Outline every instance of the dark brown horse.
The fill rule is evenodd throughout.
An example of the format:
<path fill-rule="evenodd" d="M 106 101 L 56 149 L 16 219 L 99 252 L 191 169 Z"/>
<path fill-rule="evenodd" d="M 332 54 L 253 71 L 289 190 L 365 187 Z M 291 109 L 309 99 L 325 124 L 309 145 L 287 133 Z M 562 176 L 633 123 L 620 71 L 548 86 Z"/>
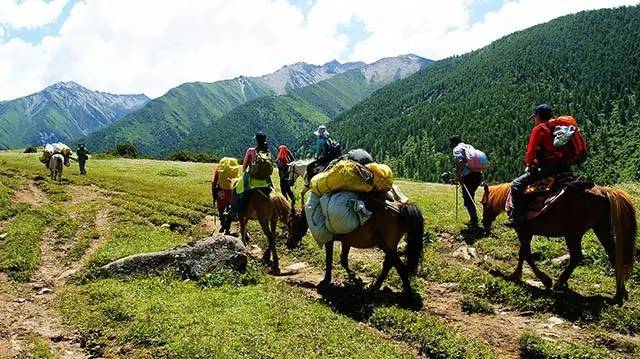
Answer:
<path fill-rule="evenodd" d="M 248 220 L 258 220 L 263 232 L 267 238 L 269 246 L 265 251 L 262 260 L 266 263 L 271 263 L 271 273 L 277 274 L 280 272 L 278 256 L 276 250 L 276 232 L 278 220 L 288 225 L 291 217 L 295 212 L 285 197 L 273 190 L 267 192 L 262 189 L 254 189 L 250 194 L 246 208 L 239 216 L 241 238 L 243 242 L 247 244 L 248 240 L 246 227 Z"/>
<path fill-rule="evenodd" d="M 332 279 L 333 249 L 333 242 L 338 241 L 342 243 L 341 264 L 351 278 L 356 274 L 349 268 L 348 257 L 350 247 L 361 248 L 380 248 L 385 254 L 382 271 L 370 288 L 373 291 L 378 290 L 388 275 L 392 267 L 395 267 L 403 282 L 403 288 L 406 294 L 412 294 L 409 277 L 416 274 L 422 254 L 423 246 L 424 220 L 420 211 L 415 205 L 396 203 L 397 210 L 392 209 L 378 203 L 377 210 L 372 210 L 373 216 L 362 226 L 353 232 L 334 236 L 333 241 L 325 244 L 326 260 L 325 277 L 319 285 L 325 285 L 330 283 Z M 304 212 L 291 221 L 290 238 L 286 244 L 288 248 L 292 249 L 298 246 L 308 229 L 308 225 Z M 399 256 L 397 246 L 406 233 L 407 245 L 407 264 L 403 263 Z"/>
<path fill-rule="evenodd" d="M 518 265 L 510 278 L 517 281 L 521 278 L 524 260 L 528 263 L 536 275 L 548 289 L 552 286 L 552 280 L 536 266 L 531 253 L 531 243 L 533 235 L 552 237 L 564 237 L 570 254 L 569 263 L 556 282 L 555 289 L 567 288 L 567 282 L 574 269 L 580 264 L 583 258 L 581 246 L 582 238 L 587 231 L 592 229 L 607 253 L 610 263 L 615 270 L 616 284 L 615 301 L 621 302 L 628 297 L 625 284 L 632 271 L 635 259 L 635 243 L 637 228 L 634 205 L 630 195 L 619 189 L 604 187 L 594 187 L 593 192 L 600 193 L 599 195 L 578 190 L 569 190 L 566 195 L 545 212 L 526 222 L 516 231 L 520 241 L 520 245 Z M 483 225 L 488 232 L 496 217 L 505 210 L 505 205 L 510 189 L 510 184 L 502 184 L 490 187 L 486 185 L 482 202 L 484 210 Z"/>

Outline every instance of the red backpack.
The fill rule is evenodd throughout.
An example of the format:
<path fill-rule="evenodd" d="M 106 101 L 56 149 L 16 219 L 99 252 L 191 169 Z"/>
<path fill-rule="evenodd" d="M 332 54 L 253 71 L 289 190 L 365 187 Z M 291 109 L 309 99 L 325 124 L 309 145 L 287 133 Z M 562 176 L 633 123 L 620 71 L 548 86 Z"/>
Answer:
<path fill-rule="evenodd" d="M 571 137 L 571 140 L 564 145 L 558 148 L 562 155 L 562 161 L 570 165 L 582 163 L 587 158 L 587 143 L 583 136 L 575 118 L 571 116 L 562 116 L 550 120 L 549 125 L 553 131 L 556 126 L 572 126 L 576 128 Z"/>

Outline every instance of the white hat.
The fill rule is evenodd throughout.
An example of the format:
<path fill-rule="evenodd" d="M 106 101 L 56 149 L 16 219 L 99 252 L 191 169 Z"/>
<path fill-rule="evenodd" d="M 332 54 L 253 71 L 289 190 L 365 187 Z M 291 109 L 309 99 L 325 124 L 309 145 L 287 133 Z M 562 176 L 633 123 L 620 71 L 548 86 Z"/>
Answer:
<path fill-rule="evenodd" d="M 320 126 L 319 126 L 317 131 L 314 132 L 314 135 L 318 136 L 322 136 L 329 135 L 329 133 L 327 130 L 326 126 L 322 125 Z"/>

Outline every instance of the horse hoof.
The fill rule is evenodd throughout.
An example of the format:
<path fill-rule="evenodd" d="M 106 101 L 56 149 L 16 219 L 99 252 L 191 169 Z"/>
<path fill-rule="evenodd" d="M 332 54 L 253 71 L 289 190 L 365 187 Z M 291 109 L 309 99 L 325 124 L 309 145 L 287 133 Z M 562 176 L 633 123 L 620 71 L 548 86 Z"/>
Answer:
<path fill-rule="evenodd" d="M 320 288 L 325 288 L 330 286 L 331 282 L 331 281 L 325 278 L 317 284 L 317 287 Z"/>
<path fill-rule="evenodd" d="M 279 268 L 280 267 L 272 267 L 269 272 L 272 275 L 277 275 L 281 274 L 281 272 Z"/>
<path fill-rule="evenodd" d="M 515 272 L 511 274 L 506 278 L 508 281 L 515 282 L 520 282 L 521 280 L 521 273 L 520 273 Z"/>
<path fill-rule="evenodd" d="M 546 289 L 551 289 L 553 284 L 552 279 L 547 277 L 548 278 L 542 278 L 541 281 Z"/>

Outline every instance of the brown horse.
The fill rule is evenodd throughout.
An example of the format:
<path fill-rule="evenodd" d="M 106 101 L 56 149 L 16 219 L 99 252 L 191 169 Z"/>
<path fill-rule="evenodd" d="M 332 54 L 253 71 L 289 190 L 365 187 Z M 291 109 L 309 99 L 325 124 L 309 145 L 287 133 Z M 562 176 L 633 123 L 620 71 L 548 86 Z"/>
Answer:
<path fill-rule="evenodd" d="M 527 262 L 537 276 L 548 289 L 552 286 L 552 280 L 536 266 L 531 253 L 531 243 L 533 235 L 552 237 L 564 237 L 569 251 L 570 259 L 569 263 L 556 282 L 555 289 L 567 288 L 567 282 L 574 269 L 580 264 L 583 258 L 581 246 L 582 238 L 587 231 L 592 229 L 607 253 L 610 263 L 615 270 L 616 290 L 615 300 L 620 303 L 628 297 L 625 284 L 633 269 L 635 254 L 635 242 L 637 227 L 634 204 L 630 196 L 620 189 L 604 187 L 595 187 L 593 191 L 602 193 L 601 196 L 578 190 L 569 190 L 563 199 L 553 205 L 545 212 L 526 222 L 516 231 L 520 241 L 520 245 L 518 265 L 510 278 L 517 281 L 521 278 L 523 263 Z M 489 187 L 485 184 L 485 191 L 482 201 L 484 210 L 483 225 L 488 232 L 496 217 L 505 210 L 505 205 L 510 189 L 510 184 L 503 184 Z"/>
<path fill-rule="evenodd" d="M 265 251 L 262 260 L 266 263 L 271 263 L 271 272 L 277 275 L 280 271 L 279 266 L 279 262 L 276 250 L 276 232 L 278 220 L 288 225 L 290 219 L 290 215 L 295 215 L 295 211 L 291 206 L 285 197 L 273 190 L 267 193 L 261 189 L 255 189 L 250 192 L 246 208 L 239 216 L 241 238 L 244 243 L 247 243 L 249 239 L 247 233 L 246 227 L 248 220 L 258 220 L 263 232 L 267 238 L 269 246 Z"/>
<path fill-rule="evenodd" d="M 360 248 L 372 248 L 377 247 L 383 250 L 385 254 L 382 271 L 369 290 L 375 291 L 379 289 L 389 273 L 391 268 L 395 267 L 402 280 L 404 292 L 409 295 L 412 293 L 409 277 L 416 274 L 422 254 L 423 246 L 424 220 L 420 211 L 415 205 L 395 203 L 398 210 L 389 209 L 383 205 L 376 210 L 372 210 L 373 216 L 362 226 L 353 232 L 346 234 L 335 235 L 333 241 L 325 244 L 326 258 L 325 276 L 318 286 L 327 285 L 332 281 L 333 242 L 338 241 L 342 243 L 341 264 L 351 278 L 356 274 L 349 268 L 348 255 L 351 247 Z M 288 248 L 292 249 L 298 246 L 308 229 L 308 225 L 304 212 L 297 216 L 291 221 L 290 238 L 286 244 Z M 407 234 L 407 262 L 405 265 L 400 259 L 397 248 L 398 242 Z"/>

